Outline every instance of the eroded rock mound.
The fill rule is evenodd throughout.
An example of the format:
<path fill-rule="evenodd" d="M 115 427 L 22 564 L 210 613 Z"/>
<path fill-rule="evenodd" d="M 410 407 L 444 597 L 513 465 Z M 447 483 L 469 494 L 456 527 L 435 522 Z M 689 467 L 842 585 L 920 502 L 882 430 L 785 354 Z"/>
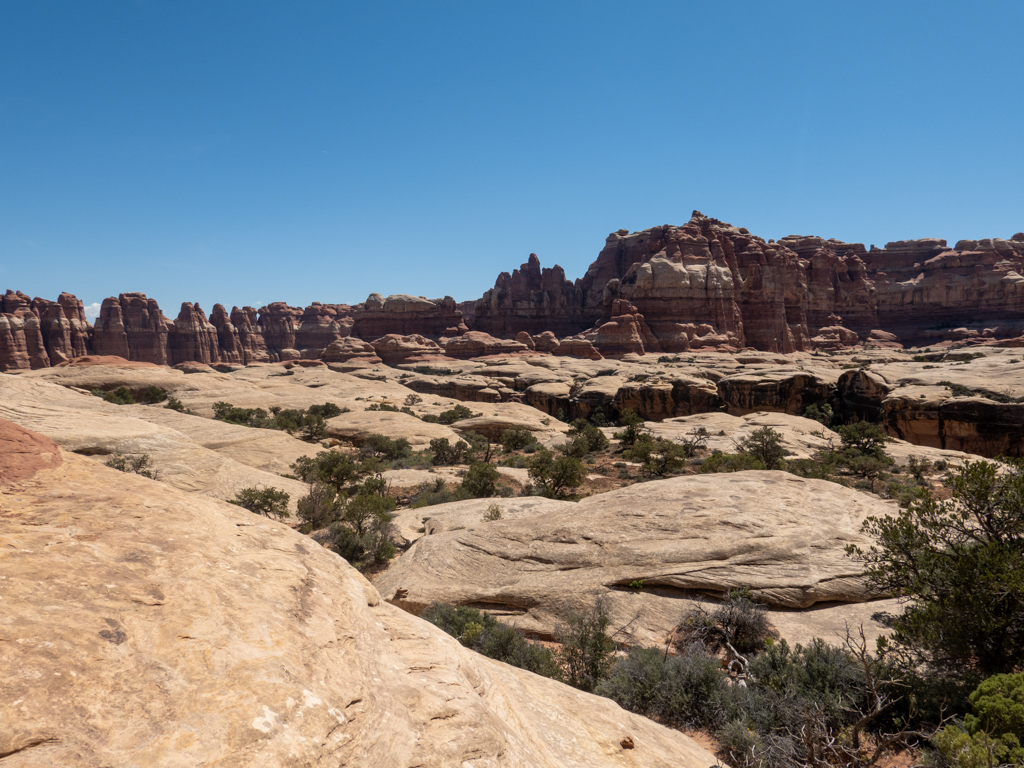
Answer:
<path fill-rule="evenodd" d="M 585 498 L 573 508 L 530 517 L 489 523 L 423 537 L 375 583 L 383 597 L 416 613 L 436 601 L 485 607 L 509 616 L 522 628 L 550 637 L 564 609 L 586 606 L 603 595 L 609 602 L 614 626 L 625 626 L 622 639 L 649 644 L 659 644 L 681 616 L 681 598 L 721 594 L 746 587 L 760 601 L 781 609 L 805 609 L 818 603 L 867 601 L 870 597 L 856 563 L 843 555 L 846 545 L 866 543 L 859 526 L 868 515 L 884 515 L 894 508 L 888 503 L 833 483 L 800 478 L 787 473 L 759 471 L 682 477 L 649 482 Z M 637 583 L 644 585 L 640 591 L 628 589 Z"/>

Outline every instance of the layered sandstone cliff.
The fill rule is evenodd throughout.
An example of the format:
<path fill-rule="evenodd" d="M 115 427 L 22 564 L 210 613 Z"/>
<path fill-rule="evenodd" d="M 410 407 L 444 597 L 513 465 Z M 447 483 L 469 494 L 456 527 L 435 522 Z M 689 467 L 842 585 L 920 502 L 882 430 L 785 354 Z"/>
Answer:
<path fill-rule="evenodd" d="M 359 305 L 313 303 L 304 309 L 276 301 L 259 309 L 216 306 L 208 319 L 197 304 L 184 303 L 175 321 L 164 316 L 155 300 L 142 293 L 125 293 L 106 299 L 93 329 L 86 321 L 80 300 L 68 293 L 53 302 L 9 290 L 0 300 L 0 371 L 47 367 L 90 353 L 169 365 L 190 361 L 227 364 L 324 358 L 333 343 L 351 337 L 370 343 L 386 337 L 422 337 L 444 348 L 429 353 L 460 357 L 529 350 L 596 359 L 634 354 L 675 354 L 691 350 L 753 348 L 774 353 L 844 348 L 861 344 L 896 347 L 1020 337 L 1024 332 L 1024 232 L 1005 239 L 961 240 L 952 247 L 939 238 L 891 242 L 882 249 L 813 236 L 793 236 L 768 241 L 743 229 L 695 212 L 687 224 L 612 233 L 584 276 L 570 283 L 561 267 L 542 268 L 535 253 L 513 273 L 503 273 L 472 309 L 448 296 L 432 300 L 417 296 L 372 294 Z"/>
<path fill-rule="evenodd" d="M 758 237 L 745 230 L 695 212 L 685 226 L 666 225 L 634 233 L 623 230 L 610 234 L 602 251 L 583 277 L 570 285 L 559 268 L 541 270 L 535 256 L 511 275 L 503 273 L 475 307 L 475 329 L 511 337 L 520 331 L 552 330 L 559 336 L 593 328 L 599 332 L 594 346 L 620 355 L 624 343 L 637 352 L 630 321 L 621 320 L 620 300 L 630 303 L 634 315 L 643 315 L 660 352 L 675 353 L 702 347 L 749 347 L 778 353 L 847 345 L 868 340 L 873 331 L 886 330 L 906 345 L 930 344 L 959 335 L 965 338 L 1019 336 L 1024 325 L 1024 233 L 1007 240 L 960 241 L 952 249 L 941 239 L 892 242 L 881 249 L 815 237 L 789 236 L 776 242 Z"/>

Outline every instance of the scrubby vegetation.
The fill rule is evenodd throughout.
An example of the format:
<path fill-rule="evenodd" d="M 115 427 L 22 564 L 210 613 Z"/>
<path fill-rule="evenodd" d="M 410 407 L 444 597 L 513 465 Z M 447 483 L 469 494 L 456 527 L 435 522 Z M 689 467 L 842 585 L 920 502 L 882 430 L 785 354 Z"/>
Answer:
<path fill-rule="evenodd" d="M 245 488 L 238 492 L 233 499 L 227 500 L 232 504 L 240 506 L 251 512 L 268 517 L 281 519 L 290 517 L 288 506 L 290 499 L 289 494 L 276 488 L 270 487 L 262 488 L 256 486 Z"/>
<path fill-rule="evenodd" d="M 388 494 L 388 486 L 379 473 L 379 457 L 370 452 L 355 457 L 335 451 L 321 451 L 315 458 L 301 457 L 291 466 L 297 477 L 309 485 L 309 492 L 297 502 L 298 517 L 303 521 L 302 531 L 313 534 L 320 543 L 336 552 L 357 567 L 363 568 L 384 563 L 395 554 L 393 512 L 398 505 Z"/>
<path fill-rule="evenodd" d="M 226 402 L 221 401 L 213 404 L 214 418 L 232 424 L 256 428 L 275 429 L 289 432 L 309 442 L 320 442 L 327 437 L 326 421 L 349 410 L 329 402 L 319 405 L 313 405 L 306 409 L 283 409 L 274 405 L 269 411 L 259 408 L 240 408 Z"/>
<path fill-rule="evenodd" d="M 138 474 L 154 480 L 158 479 L 156 471 L 149 469 L 151 458 L 149 454 L 143 454 L 136 456 L 127 456 L 120 453 L 114 453 L 105 463 L 105 465 L 123 472 Z"/>

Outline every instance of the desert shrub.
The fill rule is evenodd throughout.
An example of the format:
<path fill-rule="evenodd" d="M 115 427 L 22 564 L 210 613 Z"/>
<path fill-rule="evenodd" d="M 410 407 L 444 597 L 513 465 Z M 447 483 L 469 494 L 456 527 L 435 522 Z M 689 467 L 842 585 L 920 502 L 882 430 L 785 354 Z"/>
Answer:
<path fill-rule="evenodd" d="M 624 458 L 640 463 L 642 473 L 649 477 L 661 477 L 681 470 L 685 464 L 686 459 L 693 455 L 693 448 L 688 445 L 683 445 L 664 438 L 655 438 L 645 432 L 639 436 L 632 446 L 623 451 Z"/>
<path fill-rule="evenodd" d="M 834 475 L 837 470 L 837 466 L 831 454 L 826 452 L 813 459 L 788 459 L 783 466 L 784 470 L 800 477 L 835 481 Z"/>
<path fill-rule="evenodd" d="M 700 473 L 733 472 L 751 470 L 762 470 L 766 468 L 765 464 L 754 456 L 745 453 L 733 454 L 727 454 L 719 451 L 715 451 L 701 464 Z"/>
<path fill-rule="evenodd" d="M 817 421 L 827 427 L 831 426 L 834 416 L 834 412 L 832 406 L 827 403 L 813 404 L 804 409 L 803 417 Z"/>
<path fill-rule="evenodd" d="M 741 452 L 750 456 L 764 465 L 764 469 L 773 470 L 780 469 L 784 458 L 789 452 L 782 445 L 782 435 L 771 427 L 765 426 L 756 430 L 738 443 Z"/>
<path fill-rule="evenodd" d="M 644 421 L 634 410 L 626 408 L 620 413 L 619 422 L 623 429 L 613 435 L 622 445 L 628 447 L 633 445 L 642 433 L 648 432 Z"/>
<path fill-rule="evenodd" d="M 894 624 L 894 639 L 900 646 L 935 668 L 975 685 L 972 675 L 981 678 L 1014 671 L 1024 656 L 1024 583 L 1020 566 L 1024 553 L 1024 471 L 1017 460 L 1008 467 L 985 461 L 967 462 L 946 477 L 952 498 L 942 502 L 928 495 L 893 516 L 870 517 L 863 528 L 876 543 L 865 551 L 852 546 L 846 551 L 864 562 L 868 584 L 878 592 L 912 598 Z"/>
<path fill-rule="evenodd" d="M 495 455 L 498 445 L 490 441 L 488 436 L 470 431 L 463 434 L 463 439 L 469 444 L 468 456 L 472 462 L 480 462 L 489 463 Z"/>
<path fill-rule="evenodd" d="M 500 441 L 504 451 L 508 453 L 523 449 L 536 442 L 532 432 L 528 428 L 521 426 L 516 426 L 504 430 L 501 435 Z"/>
<path fill-rule="evenodd" d="M 460 488 L 470 498 L 483 498 L 495 496 L 497 493 L 500 474 L 492 464 L 481 462 L 475 462 L 469 468 L 463 478 Z"/>
<path fill-rule="evenodd" d="M 491 503 L 481 518 L 482 522 L 490 522 L 502 519 L 502 511 L 498 504 Z"/>
<path fill-rule="evenodd" d="M 512 454 L 503 458 L 498 462 L 499 466 L 502 466 L 514 468 L 528 468 L 529 464 L 529 458 L 526 456 L 516 454 Z"/>
<path fill-rule="evenodd" d="M 925 476 L 932 468 L 932 463 L 928 460 L 912 455 L 907 459 L 907 471 L 914 479 L 916 483 L 921 484 L 925 482 Z"/>
<path fill-rule="evenodd" d="M 609 442 L 603 432 L 585 419 L 576 419 L 572 424 L 566 435 L 568 442 L 562 451 L 568 455 L 573 455 L 580 459 L 587 454 L 602 451 L 608 448 Z M 568 449 L 572 446 L 572 450 Z"/>
<path fill-rule="evenodd" d="M 98 389 L 92 390 L 92 394 L 101 398 L 107 402 L 119 405 L 130 404 L 135 404 L 135 399 L 131 392 L 127 387 L 121 386 L 112 391 L 108 392 Z"/>
<path fill-rule="evenodd" d="M 145 404 L 155 404 L 167 400 L 168 394 L 166 390 L 155 385 L 149 385 L 140 392 L 138 401 Z"/>
<path fill-rule="evenodd" d="M 757 731 L 752 728 L 750 722 L 740 718 L 736 718 L 731 720 L 714 734 L 719 745 L 716 755 L 728 765 L 737 768 L 773 768 L 759 756 L 764 754 L 765 749 L 764 744 Z"/>
<path fill-rule="evenodd" d="M 715 652 L 729 643 L 740 653 L 751 653 L 764 649 L 767 640 L 771 637 L 769 623 L 764 606 L 754 601 L 746 590 L 730 591 L 722 602 L 709 607 L 702 603 L 698 603 L 686 613 L 677 631 L 686 644 L 696 642 Z"/>
<path fill-rule="evenodd" d="M 392 439 L 380 434 L 370 434 L 365 438 L 360 446 L 360 453 L 365 456 L 371 456 L 386 461 L 392 461 L 408 457 L 412 454 L 411 446 L 407 439 L 403 438 Z"/>
<path fill-rule="evenodd" d="M 227 500 L 231 503 L 242 507 L 253 513 L 268 517 L 283 518 L 291 517 L 287 507 L 291 496 L 285 492 L 273 487 L 266 487 L 262 488 L 255 486 L 245 488 L 237 492 L 233 499 Z"/>
<path fill-rule="evenodd" d="M 963 727 L 953 724 L 947 725 L 938 735 L 936 740 L 940 750 L 948 763 L 956 768 L 988 768 L 993 765 L 1024 765 L 1024 673 L 995 675 L 983 681 L 969 697 L 972 712 L 965 717 Z"/>
<path fill-rule="evenodd" d="M 838 426 L 835 431 L 840 435 L 843 448 L 854 449 L 860 453 L 877 457 L 883 456 L 885 445 L 893 441 L 879 425 L 864 421 Z"/>
<path fill-rule="evenodd" d="M 556 638 L 561 644 L 558 656 L 566 683 L 582 690 L 590 692 L 606 677 L 612 665 L 615 645 L 607 633 L 610 620 L 603 602 L 599 599 L 591 608 L 582 611 L 570 610 L 565 613 L 556 630 Z"/>
<path fill-rule="evenodd" d="M 147 454 L 142 454 L 138 456 L 126 456 L 119 453 L 114 453 L 105 463 L 105 465 L 123 472 L 138 474 L 151 479 L 157 479 L 157 473 L 153 470 L 148 469 L 151 457 Z"/>
<path fill-rule="evenodd" d="M 429 445 L 430 451 L 434 454 L 430 462 L 436 466 L 450 466 L 464 463 L 469 449 L 469 444 L 461 440 L 452 445 L 447 438 L 435 438 L 430 441 Z"/>
<path fill-rule="evenodd" d="M 631 648 L 627 655 L 616 662 L 605 680 L 600 683 L 595 692 L 612 699 L 625 709 L 676 727 L 712 727 L 718 724 L 721 716 L 720 700 L 726 684 L 725 676 L 721 673 L 719 662 L 698 644 L 675 656 L 666 655 L 662 649 L 637 647 Z"/>
<path fill-rule="evenodd" d="M 434 624 L 466 646 L 484 655 L 547 677 L 559 678 L 559 670 L 552 653 L 541 645 L 532 643 L 517 629 L 501 623 L 489 614 L 472 608 L 445 604 L 433 604 L 423 611 L 420 617 Z"/>
<path fill-rule="evenodd" d="M 193 412 L 184 405 L 179 399 L 173 397 L 169 397 L 163 408 L 173 410 L 183 413 L 190 414 Z"/>
<path fill-rule="evenodd" d="M 461 420 L 470 418 L 474 416 L 471 410 L 466 406 L 459 404 L 450 409 L 439 414 L 438 419 L 439 423 L 449 425 Z"/>
<path fill-rule="evenodd" d="M 297 501 L 297 516 L 305 523 L 304 532 L 321 529 L 337 521 L 342 506 L 345 500 L 344 494 L 339 499 L 339 493 L 335 488 L 322 482 L 316 481 L 310 485 L 308 494 Z"/>
<path fill-rule="evenodd" d="M 467 498 L 461 488 L 452 489 L 447 486 L 443 478 L 438 478 L 432 483 L 424 483 L 417 492 L 410 497 L 409 506 L 414 509 L 440 504 L 463 500 Z"/>
<path fill-rule="evenodd" d="M 223 401 L 213 404 L 214 418 L 232 424 L 257 428 L 266 426 L 269 418 L 268 412 L 259 408 L 250 409 L 238 407 Z"/>
<path fill-rule="evenodd" d="M 393 514 L 396 504 L 393 499 L 379 494 L 375 483 L 362 485 L 357 494 L 341 504 L 340 519 L 330 525 L 326 532 L 319 535 L 318 540 L 358 568 L 364 568 L 372 564 L 383 564 L 395 554 Z"/>
<path fill-rule="evenodd" d="M 422 397 L 418 394 L 412 393 L 407 395 L 404 402 L 404 406 L 410 406 L 416 405 L 422 402 Z"/>
<path fill-rule="evenodd" d="M 586 468 L 578 458 L 562 455 L 556 458 L 552 452 L 546 449 L 540 449 L 529 460 L 529 478 L 540 489 L 540 495 L 558 499 L 567 499 L 582 484 L 586 476 Z"/>
<path fill-rule="evenodd" d="M 306 411 L 308 415 L 315 418 L 329 419 L 350 411 L 346 408 L 342 408 L 331 402 L 328 402 L 321 405 L 312 405 Z"/>
<path fill-rule="evenodd" d="M 361 478 L 371 471 L 367 462 L 354 460 L 352 456 L 335 451 L 320 451 L 315 458 L 301 456 L 291 466 L 297 478 L 308 483 L 320 482 L 331 486 L 340 495 L 345 489 L 356 484 Z"/>

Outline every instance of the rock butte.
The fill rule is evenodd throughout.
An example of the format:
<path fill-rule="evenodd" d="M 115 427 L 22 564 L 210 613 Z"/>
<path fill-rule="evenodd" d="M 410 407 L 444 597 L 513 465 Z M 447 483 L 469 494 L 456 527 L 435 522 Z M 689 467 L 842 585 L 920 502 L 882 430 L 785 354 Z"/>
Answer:
<path fill-rule="evenodd" d="M 348 765 L 387 768 L 400 765 L 587 766 L 705 768 L 716 759 L 687 736 L 620 709 L 615 703 L 476 655 L 431 625 L 382 601 L 374 587 L 341 559 L 291 529 L 227 504 L 106 468 L 84 457 L 61 452 L 47 439 L 0 420 L 0 466 L 9 469 L 12 456 L 50 456 L 0 479 L 2 600 L 0 656 L 0 754 L 10 766 L 195 765 L 251 766 Z"/>
<path fill-rule="evenodd" d="M 777 352 L 846 348 L 859 345 L 894 348 L 951 342 L 990 343 L 1000 339 L 1020 339 L 1024 330 L 1024 232 L 1005 239 L 961 240 L 951 247 L 942 239 L 899 240 L 880 248 L 813 236 L 789 236 L 774 242 L 695 211 L 687 224 L 612 233 L 584 276 L 570 283 L 561 267 L 543 268 L 534 253 L 519 269 L 499 275 L 494 286 L 475 302 L 373 293 L 360 305 L 314 303 L 303 309 L 275 301 L 261 308 L 214 305 L 208 318 L 198 304 L 184 302 L 175 320 L 165 317 L 156 301 L 137 291 L 105 299 L 94 326 L 87 323 L 81 300 L 65 292 L 54 302 L 10 290 L 0 298 L 0 371 L 41 368 L 92 354 L 170 365 L 195 361 L 213 365 L 312 359 L 342 361 L 379 357 L 386 362 L 537 352 L 594 359 L 695 350 L 749 348 Z M 349 338 L 371 344 L 339 344 Z"/>

